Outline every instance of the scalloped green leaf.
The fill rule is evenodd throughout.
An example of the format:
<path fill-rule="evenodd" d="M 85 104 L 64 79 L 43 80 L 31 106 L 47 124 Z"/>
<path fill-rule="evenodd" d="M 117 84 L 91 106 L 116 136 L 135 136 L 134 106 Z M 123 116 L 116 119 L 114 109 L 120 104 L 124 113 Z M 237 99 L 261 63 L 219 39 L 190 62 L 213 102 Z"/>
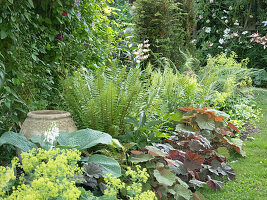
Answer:
<path fill-rule="evenodd" d="M 130 161 L 136 164 L 143 162 L 144 162 L 154 159 L 154 156 L 147 154 L 140 154 L 140 155 L 132 157 L 129 159 Z"/>
<path fill-rule="evenodd" d="M 180 199 L 180 197 L 182 197 L 187 200 L 190 200 L 192 198 L 192 194 L 191 190 L 187 188 L 182 185 L 178 184 L 177 183 L 174 187 L 175 193 L 176 191 L 175 198 L 176 199 Z"/>
<path fill-rule="evenodd" d="M 168 186 L 172 186 L 176 179 L 176 175 L 171 171 L 162 167 L 157 168 L 159 169 L 154 170 L 154 173 L 153 173 L 157 181 L 161 184 L 167 185 Z"/>
<path fill-rule="evenodd" d="M 215 129 L 215 122 L 213 120 L 209 119 L 208 115 L 206 114 L 199 114 L 195 117 L 197 118 L 195 119 L 200 129 L 213 130 Z"/>

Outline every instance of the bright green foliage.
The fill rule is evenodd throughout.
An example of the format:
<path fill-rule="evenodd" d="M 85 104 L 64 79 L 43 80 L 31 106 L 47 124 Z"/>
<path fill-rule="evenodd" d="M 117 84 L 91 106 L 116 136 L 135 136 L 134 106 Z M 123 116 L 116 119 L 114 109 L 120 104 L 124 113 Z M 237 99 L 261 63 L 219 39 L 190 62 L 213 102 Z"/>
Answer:
<path fill-rule="evenodd" d="M 186 35 L 186 31 L 184 27 L 184 22 L 185 14 L 183 10 L 183 4 L 175 0 L 138 0 L 134 2 L 135 9 L 134 10 L 134 17 L 135 27 L 136 39 L 138 43 L 142 43 L 143 41 L 148 39 L 151 45 L 151 49 L 154 54 L 161 56 L 166 57 L 170 59 L 176 64 L 181 62 L 179 48 L 183 48 L 185 45 Z M 156 63 L 158 61 L 152 60 Z"/>
<path fill-rule="evenodd" d="M 127 71 L 125 67 L 122 69 L 111 69 L 107 68 L 103 69 L 98 69 L 94 72 L 91 71 L 82 73 L 83 72 L 75 72 L 73 76 L 63 81 L 63 85 L 64 89 L 63 94 L 68 105 L 76 116 L 80 118 L 83 127 L 90 127 L 94 129 L 104 131 L 113 135 L 116 135 L 123 131 L 124 127 L 124 118 L 134 110 L 134 108 L 138 107 L 137 99 L 142 91 L 141 82 L 139 79 L 140 69 L 135 68 Z"/>
<path fill-rule="evenodd" d="M 237 83 L 242 80 L 242 78 L 250 73 L 250 70 L 246 68 L 247 63 L 249 59 L 245 59 L 240 62 L 237 61 L 237 55 L 233 52 L 228 57 L 224 52 L 214 57 L 209 56 L 206 67 L 204 67 L 200 73 L 200 82 L 202 86 L 201 103 L 202 106 L 207 106 L 212 100 L 217 105 L 223 105 L 226 100 L 237 90 Z M 218 99 L 213 99 L 216 98 Z"/>
<path fill-rule="evenodd" d="M 18 186 L 13 186 L 13 191 L 9 196 L 1 195 L 5 199 L 49 199 L 62 197 L 65 199 L 78 199 L 81 193 L 79 189 L 75 186 L 75 182 L 69 180 L 77 174 L 81 173 L 80 169 L 77 165 L 77 163 L 80 159 L 80 152 L 78 151 L 69 150 L 51 149 L 47 151 L 40 149 L 32 149 L 30 152 L 21 154 L 22 158 L 22 163 L 20 167 L 25 171 L 25 175 L 20 177 L 20 182 Z"/>

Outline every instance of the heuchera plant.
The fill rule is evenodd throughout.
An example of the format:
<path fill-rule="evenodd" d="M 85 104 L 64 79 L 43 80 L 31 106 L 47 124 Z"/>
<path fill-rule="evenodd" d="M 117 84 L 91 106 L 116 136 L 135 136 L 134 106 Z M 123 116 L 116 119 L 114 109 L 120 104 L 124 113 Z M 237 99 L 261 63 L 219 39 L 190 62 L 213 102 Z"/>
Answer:
<path fill-rule="evenodd" d="M 238 130 L 235 126 L 225 121 L 229 116 L 224 113 L 207 107 L 202 109 L 194 107 L 183 107 L 179 109 L 185 113 L 181 120 L 176 122 L 176 134 L 167 139 L 163 139 L 163 144 L 157 144 L 153 143 L 153 146 L 146 146 L 139 151 L 135 150 L 131 151 L 130 161 L 134 163 L 138 163 L 147 168 L 150 175 L 149 183 L 157 195 L 162 199 L 175 199 L 180 198 L 189 199 L 193 197 L 198 200 L 202 194 L 195 192 L 196 187 L 202 187 L 204 184 L 213 189 L 219 190 L 224 184 L 220 180 L 216 180 L 210 177 L 217 177 L 221 180 L 224 176 L 229 180 L 235 179 L 235 173 L 233 169 L 225 163 L 229 153 L 226 147 L 235 149 L 240 155 L 245 156 L 245 153 L 242 148 L 242 140 L 233 137 Z"/>

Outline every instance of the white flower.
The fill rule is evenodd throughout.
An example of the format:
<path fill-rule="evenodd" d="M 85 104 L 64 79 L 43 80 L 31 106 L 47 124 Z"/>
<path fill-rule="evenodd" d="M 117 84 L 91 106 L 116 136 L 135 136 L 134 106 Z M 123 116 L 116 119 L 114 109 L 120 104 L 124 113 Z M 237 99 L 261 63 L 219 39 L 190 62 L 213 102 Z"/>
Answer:
<path fill-rule="evenodd" d="M 144 41 L 144 43 L 148 43 L 150 41 L 148 39 Z"/>
<path fill-rule="evenodd" d="M 219 41 L 220 44 L 223 44 L 224 43 L 224 39 L 220 38 Z"/>
<path fill-rule="evenodd" d="M 193 43 L 194 43 L 198 40 L 194 39 L 190 42 Z"/>
<path fill-rule="evenodd" d="M 199 19 L 202 19 L 204 17 L 201 15 L 199 15 Z"/>
<path fill-rule="evenodd" d="M 219 46 L 217 47 L 222 49 L 224 47 L 221 46 Z"/>
<path fill-rule="evenodd" d="M 206 19 L 206 23 L 210 23 L 210 22 L 209 18 L 207 21 Z"/>
<path fill-rule="evenodd" d="M 244 35 L 248 33 L 248 31 L 243 31 L 242 34 Z"/>
<path fill-rule="evenodd" d="M 151 45 L 149 44 L 144 44 L 144 47 L 147 48 Z"/>
<path fill-rule="evenodd" d="M 213 12 L 212 17 L 215 18 L 216 16 L 215 12 L 214 14 Z"/>
<path fill-rule="evenodd" d="M 214 1 L 215 0 L 210 0 L 210 3 L 213 3 Z"/>
<path fill-rule="evenodd" d="M 229 8 L 230 11 L 233 9 L 231 5 Z"/>
<path fill-rule="evenodd" d="M 234 25 L 239 26 L 238 20 L 236 20 L 234 24 Z"/>
<path fill-rule="evenodd" d="M 231 29 L 227 28 L 224 30 L 224 34 L 227 34 L 225 35 L 229 34 L 230 30 Z"/>
<path fill-rule="evenodd" d="M 211 31 L 211 27 L 206 27 L 205 31 L 206 33 L 210 33 Z"/>
<path fill-rule="evenodd" d="M 228 23 L 228 20 L 226 18 L 225 23 Z"/>
<path fill-rule="evenodd" d="M 143 47 L 143 44 L 141 43 L 142 44 L 138 44 L 138 47 L 139 49 Z"/>
<path fill-rule="evenodd" d="M 57 136 L 58 138 L 59 134 L 59 129 L 56 125 L 56 123 L 52 123 L 48 130 L 47 131 L 46 130 L 44 134 L 45 138 L 44 141 L 45 141 L 51 144 L 52 145 L 53 145 L 56 139 Z"/>
<path fill-rule="evenodd" d="M 144 54 L 145 53 L 150 51 L 150 49 L 143 49 Z"/>

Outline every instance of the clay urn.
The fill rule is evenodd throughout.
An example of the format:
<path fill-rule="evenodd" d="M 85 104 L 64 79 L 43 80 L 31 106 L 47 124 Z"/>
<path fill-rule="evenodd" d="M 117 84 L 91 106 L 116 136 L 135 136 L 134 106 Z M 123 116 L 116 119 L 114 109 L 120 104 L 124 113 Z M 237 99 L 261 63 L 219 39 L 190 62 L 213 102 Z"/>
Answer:
<path fill-rule="evenodd" d="M 77 128 L 74 122 L 71 117 L 70 113 L 65 111 L 59 110 L 38 110 L 36 111 L 28 112 L 27 117 L 22 125 L 20 132 L 22 134 L 27 138 L 29 139 L 31 137 L 44 135 L 45 131 L 46 131 L 50 128 L 52 124 L 54 124 L 59 128 L 59 132 L 72 132 L 77 131 Z"/>

